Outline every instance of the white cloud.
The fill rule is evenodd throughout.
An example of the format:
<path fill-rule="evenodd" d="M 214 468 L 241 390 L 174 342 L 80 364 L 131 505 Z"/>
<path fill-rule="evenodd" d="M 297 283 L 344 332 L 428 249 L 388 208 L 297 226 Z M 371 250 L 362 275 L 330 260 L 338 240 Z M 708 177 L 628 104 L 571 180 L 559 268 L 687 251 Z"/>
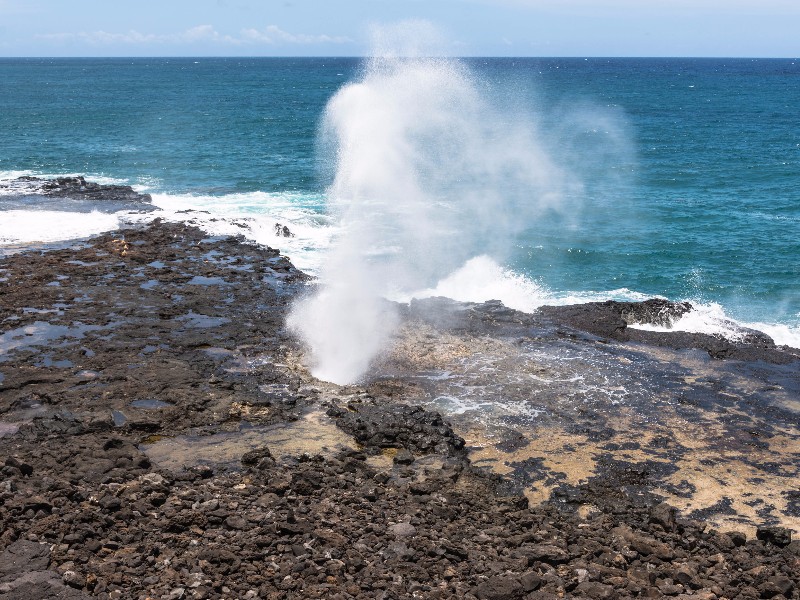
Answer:
<path fill-rule="evenodd" d="M 151 43 L 158 40 L 158 36 L 150 34 L 143 34 L 134 30 L 124 33 L 111 33 L 103 31 L 98 31 L 90 33 L 83 32 L 77 35 L 77 39 L 91 43 L 98 44 L 110 44 L 115 43 L 136 44 Z"/>
<path fill-rule="evenodd" d="M 101 30 L 90 32 L 39 34 L 36 38 L 59 42 L 80 42 L 98 45 L 125 44 L 132 45 L 165 44 L 189 44 L 201 42 L 238 46 L 248 44 L 295 44 L 344 43 L 353 42 L 350 38 L 342 36 L 295 34 L 287 32 L 274 25 L 269 26 L 262 30 L 254 29 L 244 29 L 236 36 L 220 34 L 212 25 L 199 25 L 179 33 L 165 34 L 147 34 L 134 30 L 122 33 L 112 33 Z"/>
<path fill-rule="evenodd" d="M 245 29 L 241 32 L 244 39 L 256 42 L 267 43 L 271 44 L 276 43 L 305 44 L 326 43 L 345 43 L 352 42 L 352 39 L 344 36 L 294 34 L 284 31 L 275 25 L 271 25 L 262 30 L 252 29 Z"/>
<path fill-rule="evenodd" d="M 210 25 L 201 25 L 190 29 L 171 37 L 170 41 L 179 43 L 186 42 L 190 43 L 202 41 L 219 42 L 231 44 L 240 44 L 242 40 L 226 35 L 222 35 L 218 32 Z"/>

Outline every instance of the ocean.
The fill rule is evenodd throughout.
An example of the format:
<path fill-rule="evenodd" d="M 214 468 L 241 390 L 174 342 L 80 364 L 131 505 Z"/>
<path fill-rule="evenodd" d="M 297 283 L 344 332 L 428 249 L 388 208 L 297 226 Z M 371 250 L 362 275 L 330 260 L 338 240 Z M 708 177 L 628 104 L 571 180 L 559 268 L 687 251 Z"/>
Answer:
<path fill-rule="evenodd" d="M 338 276 L 331 262 L 368 264 L 360 279 L 384 272 L 378 294 L 400 300 L 437 294 L 474 302 L 496 298 L 517 309 L 609 299 L 636 300 L 654 296 L 693 302 L 698 308 L 672 327 L 734 335 L 740 325 L 762 328 L 780 344 L 800 345 L 800 60 L 772 59 L 470 58 L 386 62 L 339 58 L 223 58 L 41 59 L 0 59 L 0 184 L 24 175 L 47 177 L 78 175 L 103 183 L 122 183 L 151 194 L 159 212 L 143 214 L 83 203 L 46 200 L 14 185 L 0 191 L 0 253 L 35 243 L 60 243 L 156 216 L 193 222 L 213 233 L 236 233 L 281 249 L 297 266 L 328 281 Z M 276 235 L 275 223 L 287 226 L 294 237 Z M 336 259 L 332 248 L 349 248 Z"/>

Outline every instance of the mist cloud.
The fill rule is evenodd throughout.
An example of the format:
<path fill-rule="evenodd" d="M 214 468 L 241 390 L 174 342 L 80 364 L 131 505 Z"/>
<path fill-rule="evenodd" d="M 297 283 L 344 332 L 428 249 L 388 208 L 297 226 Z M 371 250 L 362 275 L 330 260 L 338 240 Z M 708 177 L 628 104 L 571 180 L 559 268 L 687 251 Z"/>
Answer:
<path fill-rule="evenodd" d="M 507 257 L 517 235 L 543 210 L 560 208 L 568 191 L 573 197 L 580 184 L 553 162 L 542 146 L 536 125 L 528 114 L 513 114 L 497 105 L 485 85 L 461 60 L 429 57 L 442 40 L 430 24 L 413 21 L 373 30 L 373 57 L 366 62 L 362 76 L 339 91 L 328 103 L 321 130 L 322 146 L 328 149 L 335 176 L 327 192 L 329 207 L 338 216 L 342 230 L 321 273 L 318 292 L 296 303 L 287 323 L 308 346 L 313 374 L 336 383 L 352 383 L 364 374 L 370 363 L 388 344 L 398 319 L 391 304 L 384 298 L 403 297 L 412 291 L 430 288 L 475 257 L 485 255 L 499 261 Z"/>

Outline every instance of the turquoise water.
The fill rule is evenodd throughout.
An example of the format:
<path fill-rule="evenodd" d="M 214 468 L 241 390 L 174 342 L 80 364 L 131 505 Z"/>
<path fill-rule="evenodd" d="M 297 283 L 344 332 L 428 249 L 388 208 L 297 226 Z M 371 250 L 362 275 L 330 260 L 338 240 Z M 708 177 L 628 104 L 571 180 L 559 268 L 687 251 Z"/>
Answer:
<path fill-rule="evenodd" d="M 230 193 L 236 191 L 274 191 L 319 189 L 314 162 L 315 134 L 318 120 L 326 102 L 356 66 L 356 61 L 299 59 L 0 59 L 0 126 L 4 132 L 0 152 L 0 170 L 28 170 L 47 173 L 85 173 L 123 179 L 168 192 Z"/>
<path fill-rule="evenodd" d="M 800 61 L 727 59 L 593 59 L 472 59 L 465 61 L 483 93 L 513 121 L 522 118 L 534 123 L 549 157 L 577 185 L 562 205 L 542 212 L 514 232 L 513 252 L 502 258 L 505 265 L 556 293 L 642 294 L 720 304 L 728 315 L 742 321 L 799 326 L 800 315 Z M 222 205 L 241 202 L 247 212 L 257 213 L 275 199 L 325 214 L 324 191 L 331 181 L 331 166 L 319 146 L 318 129 L 328 99 L 361 72 L 361 62 L 355 59 L 0 59 L 0 179 L 22 174 L 76 174 L 127 182 L 157 195 L 217 197 Z"/>

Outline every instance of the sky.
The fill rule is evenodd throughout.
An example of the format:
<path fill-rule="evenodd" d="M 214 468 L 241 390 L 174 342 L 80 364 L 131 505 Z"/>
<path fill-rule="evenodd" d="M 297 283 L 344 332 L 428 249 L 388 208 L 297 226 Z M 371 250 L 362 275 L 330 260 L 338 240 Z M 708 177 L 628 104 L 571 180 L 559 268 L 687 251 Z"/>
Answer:
<path fill-rule="evenodd" d="M 0 0 L 0 56 L 362 56 L 370 54 L 370 30 L 374 24 L 389 24 L 406 20 L 425 20 L 442 33 L 441 53 L 457 56 L 655 56 L 800 57 L 800 0 L 135 0 Z"/>

